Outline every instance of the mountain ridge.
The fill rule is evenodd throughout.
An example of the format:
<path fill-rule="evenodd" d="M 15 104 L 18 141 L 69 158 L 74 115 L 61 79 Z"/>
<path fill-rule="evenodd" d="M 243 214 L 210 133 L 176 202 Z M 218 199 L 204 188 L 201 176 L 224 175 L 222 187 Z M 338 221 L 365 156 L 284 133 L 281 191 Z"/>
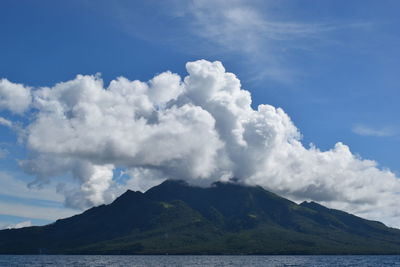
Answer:
<path fill-rule="evenodd" d="M 78 215 L 63 219 L 47 225 L 0 231 L 0 254 L 36 254 L 40 253 L 57 254 L 243 254 L 400 254 L 400 230 L 388 227 L 379 222 L 367 220 L 345 212 L 325 207 L 315 202 L 303 202 L 299 204 L 268 191 L 258 186 L 249 186 L 231 182 L 227 183 L 218 182 L 207 188 L 192 186 L 183 181 L 175 180 L 168 180 L 144 192 L 128 190 L 110 204 L 91 208 Z"/>

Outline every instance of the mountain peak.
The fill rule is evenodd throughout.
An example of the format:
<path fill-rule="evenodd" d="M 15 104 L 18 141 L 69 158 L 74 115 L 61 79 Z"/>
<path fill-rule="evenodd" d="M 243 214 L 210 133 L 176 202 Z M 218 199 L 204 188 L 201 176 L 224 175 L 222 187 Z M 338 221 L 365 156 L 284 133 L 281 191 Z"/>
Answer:
<path fill-rule="evenodd" d="M 143 197 L 143 193 L 139 191 L 134 191 L 129 189 L 124 192 L 126 193 L 124 193 L 114 200 L 112 204 L 121 203 L 128 203 L 132 201 L 134 201 Z"/>
<path fill-rule="evenodd" d="M 177 179 L 168 179 L 166 180 L 159 185 L 157 186 L 167 186 L 165 185 L 172 186 L 189 186 L 189 185 L 186 181 Z"/>
<path fill-rule="evenodd" d="M 302 201 L 304 202 L 300 203 L 300 206 L 307 207 L 313 209 L 328 209 L 328 208 L 320 204 L 313 201 Z"/>
<path fill-rule="evenodd" d="M 180 180 L 167 180 L 143 193 L 128 190 L 111 204 L 92 208 L 82 214 L 61 220 L 46 226 L 0 231 L 0 254 L 35 254 L 45 249 L 48 253 L 109 254 L 244 254 L 347 254 L 351 253 L 364 254 L 400 254 L 400 230 L 387 227 L 383 224 L 371 221 L 337 210 L 327 208 L 315 202 L 304 202 L 299 205 L 291 201 L 267 191 L 257 186 L 249 186 L 234 182 L 218 182 L 209 188 L 197 187 Z"/>

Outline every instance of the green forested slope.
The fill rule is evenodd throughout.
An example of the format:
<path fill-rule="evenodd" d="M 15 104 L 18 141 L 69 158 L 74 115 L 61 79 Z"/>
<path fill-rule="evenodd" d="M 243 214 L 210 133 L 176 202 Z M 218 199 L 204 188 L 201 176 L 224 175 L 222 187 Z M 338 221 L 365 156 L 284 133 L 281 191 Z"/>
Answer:
<path fill-rule="evenodd" d="M 68 254 L 253 254 L 400 254 L 400 230 L 387 227 L 382 223 L 366 220 L 338 210 L 329 209 L 313 202 L 304 202 L 299 205 L 265 190 L 260 187 L 252 187 L 229 183 L 217 183 L 208 188 L 192 187 L 181 181 L 167 181 L 143 193 L 128 191 L 110 204 L 92 208 L 79 215 L 57 221 L 47 226 L 0 231 L 0 254 L 30 254 L 45 253 Z"/>

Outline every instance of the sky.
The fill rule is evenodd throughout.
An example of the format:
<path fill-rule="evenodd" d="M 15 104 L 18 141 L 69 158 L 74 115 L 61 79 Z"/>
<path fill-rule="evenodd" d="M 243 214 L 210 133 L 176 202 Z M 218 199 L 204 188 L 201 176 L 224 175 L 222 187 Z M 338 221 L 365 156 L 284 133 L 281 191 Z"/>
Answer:
<path fill-rule="evenodd" d="M 396 207 L 400 197 L 399 139 L 400 55 L 399 2 L 395 0 L 249 1 L 234 0 L 230 1 L 128 1 L 119 0 L 21 1 L 3 0 L 0 9 L 0 161 L 0 228 L 41 225 L 81 212 L 88 207 L 108 203 L 126 189 L 144 190 L 168 178 L 186 179 L 194 184 L 205 185 L 217 180 L 226 180 L 234 176 L 244 183 L 258 185 L 297 201 L 312 200 L 399 228 L 400 210 Z"/>

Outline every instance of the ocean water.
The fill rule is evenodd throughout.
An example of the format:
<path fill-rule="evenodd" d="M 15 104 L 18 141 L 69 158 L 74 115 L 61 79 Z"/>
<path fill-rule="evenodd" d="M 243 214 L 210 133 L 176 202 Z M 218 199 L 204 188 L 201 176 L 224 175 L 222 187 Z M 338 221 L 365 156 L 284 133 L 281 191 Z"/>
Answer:
<path fill-rule="evenodd" d="M 108 256 L 56 255 L 0 255 L 0 267 L 27 266 L 39 267 L 50 266 L 55 266 L 59 267 L 64 266 L 94 267 L 141 266 L 222 266 L 253 266 L 280 267 L 289 266 L 293 267 L 314 266 L 319 266 L 323 267 L 332 266 L 369 266 L 373 267 L 386 266 L 400 266 L 400 256 L 171 256 Z"/>

